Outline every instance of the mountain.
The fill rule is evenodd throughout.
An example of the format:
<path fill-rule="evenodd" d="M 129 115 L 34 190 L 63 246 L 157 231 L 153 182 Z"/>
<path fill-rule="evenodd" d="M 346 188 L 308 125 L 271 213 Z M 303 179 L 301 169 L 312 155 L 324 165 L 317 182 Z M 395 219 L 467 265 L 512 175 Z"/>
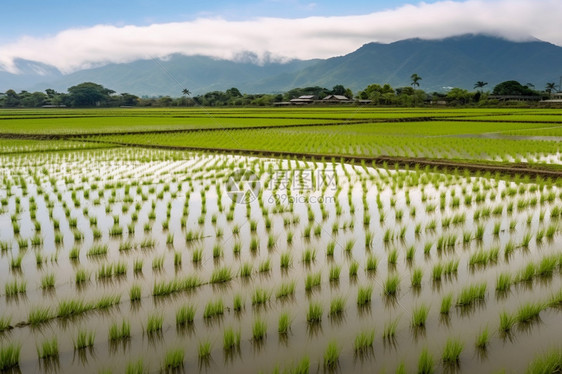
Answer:
<path fill-rule="evenodd" d="M 267 62 L 256 65 L 254 56 L 248 54 L 235 61 L 222 60 L 201 56 L 172 55 L 163 60 L 141 60 L 129 63 L 107 65 L 63 75 L 56 68 L 30 61 L 17 60 L 17 66 L 24 72 L 20 76 L 0 71 L 0 92 L 11 88 L 33 91 L 51 88 L 63 92 L 69 87 L 85 81 L 96 82 L 116 91 L 150 96 L 161 95 L 180 96 L 182 89 L 187 88 L 194 94 L 234 87 L 245 93 L 272 93 L 286 91 L 293 88 L 319 85 L 330 88 L 339 83 L 357 92 L 372 83 L 389 83 L 394 87 L 409 86 L 411 74 L 416 73 L 422 77 L 420 88 L 428 92 L 444 91 L 449 87 L 472 89 L 476 81 L 489 81 L 488 89 L 505 80 L 518 80 L 523 84 L 532 83 L 539 89 L 543 89 L 547 82 L 557 82 L 562 73 L 562 47 L 538 40 L 516 42 L 485 35 L 465 35 L 437 40 L 407 39 L 388 44 L 370 43 L 349 54 L 322 60 L 295 60 L 285 63 Z"/>

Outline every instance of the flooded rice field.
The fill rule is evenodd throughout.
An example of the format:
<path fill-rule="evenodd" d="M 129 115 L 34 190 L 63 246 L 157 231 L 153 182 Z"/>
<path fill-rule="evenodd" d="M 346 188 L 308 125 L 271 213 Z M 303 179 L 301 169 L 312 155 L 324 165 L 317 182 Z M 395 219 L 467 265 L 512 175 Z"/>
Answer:
<path fill-rule="evenodd" d="M 14 372 L 154 372 L 165 371 L 215 373 L 282 372 L 415 372 L 427 367 L 439 372 L 520 372 L 535 356 L 560 345 L 562 330 L 562 239 L 560 235 L 562 192 L 559 185 L 549 180 L 503 177 L 498 174 L 443 173 L 426 168 L 408 170 L 345 164 L 336 159 L 322 162 L 134 149 L 119 149 L 0 157 L 0 350 L 19 353 L 18 365 L 11 365 Z M 0 367 L 10 368 L 3 357 Z"/>

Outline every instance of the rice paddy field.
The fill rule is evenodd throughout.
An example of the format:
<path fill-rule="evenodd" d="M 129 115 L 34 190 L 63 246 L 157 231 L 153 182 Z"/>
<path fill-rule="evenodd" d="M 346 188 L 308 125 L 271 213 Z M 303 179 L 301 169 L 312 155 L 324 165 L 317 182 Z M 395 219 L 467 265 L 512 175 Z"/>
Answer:
<path fill-rule="evenodd" d="M 557 129 L 562 125 L 561 110 L 457 109 L 290 108 L 284 109 L 82 110 L 0 111 L 0 243 L 0 372 L 42 372 L 135 373 L 164 372 L 255 373 L 379 372 L 540 373 L 560 371 L 562 324 L 562 181 L 557 175 L 561 161 Z M 422 164 L 425 158 L 532 168 L 548 167 L 553 177 L 451 168 L 446 170 Z M 405 167 L 391 162 L 345 162 L 348 155 L 418 158 L 421 163 Z M 300 152 L 317 158 L 296 156 Z"/>

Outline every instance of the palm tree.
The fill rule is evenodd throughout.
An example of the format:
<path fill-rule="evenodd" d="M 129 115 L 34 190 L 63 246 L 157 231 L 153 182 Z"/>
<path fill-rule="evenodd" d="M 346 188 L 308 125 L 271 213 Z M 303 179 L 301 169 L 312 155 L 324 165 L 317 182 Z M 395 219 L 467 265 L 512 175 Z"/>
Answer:
<path fill-rule="evenodd" d="M 423 79 L 416 73 L 415 73 L 410 76 L 412 82 L 411 83 L 412 87 L 419 87 L 419 81 Z"/>
<path fill-rule="evenodd" d="M 189 96 L 191 93 L 188 89 L 183 89 L 182 92 L 183 95 Z"/>
<path fill-rule="evenodd" d="M 480 88 L 482 88 L 488 84 L 487 82 L 481 81 L 477 81 L 474 85 L 474 87 L 475 89 Z"/>
<path fill-rule="evenodd" d="M 550 82 L 546 84 L 545 92 L 546 91 L 550 96 L 555 89 L 556 91 L 556 84 L 554 82 Z"/>

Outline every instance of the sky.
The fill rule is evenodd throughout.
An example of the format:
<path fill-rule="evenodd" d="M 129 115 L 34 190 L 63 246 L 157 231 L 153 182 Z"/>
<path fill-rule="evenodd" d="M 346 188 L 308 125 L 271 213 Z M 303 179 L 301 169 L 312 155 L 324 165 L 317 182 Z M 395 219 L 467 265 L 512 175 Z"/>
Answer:
<path fill-rule="evenodd" d="M 111 63 L 131 62 L 138 59 L 161 58 L 177 53 L 192 55 L 197 54 L 233 60 L 252 54 L 258 63 L 295 59 L 325 58 L 350 53 L 369 41 L 386 43 L 413 37 L 433 39 L 469 33 L 483 33 L 500 36 L 513 40 L 529 40 L 534 37 L 562 46 L 562 0 L 430 0 L 423 2 L 407 0 L 361 0 L 357 1 L 283 0 L 196 1 L 174 0 L 52 0 L 3 0 L 0 9 L 0 70 L 19 73 L 15 61 L 20 58 L 53 65 L 64 73 Z"/>

